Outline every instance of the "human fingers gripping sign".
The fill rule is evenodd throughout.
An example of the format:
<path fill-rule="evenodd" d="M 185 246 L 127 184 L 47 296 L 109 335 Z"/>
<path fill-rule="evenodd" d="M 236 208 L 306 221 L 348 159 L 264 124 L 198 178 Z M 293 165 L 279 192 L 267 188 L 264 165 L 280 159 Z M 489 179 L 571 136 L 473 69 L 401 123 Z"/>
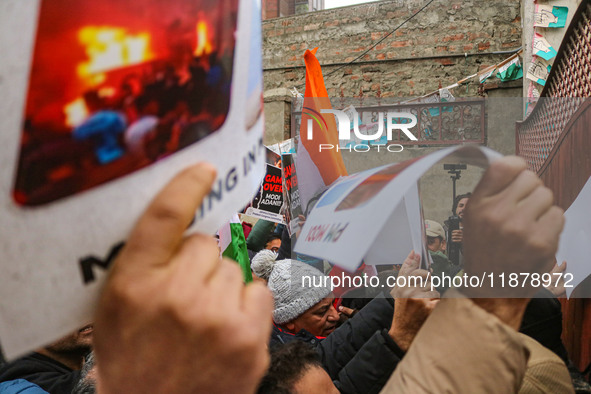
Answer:
<path fill-rule="evenodd" d="M 268 364 L 266 345 L 271 329 L 272 298 L 265 286 L 254 284 L 246 286 L 242 283 L 240 271 L 234 262 L 220 260 L 215 240 L 208 236 L 199 234 L 184 238 L 184 233 L 198 207 L 209 191 L 215 178 L 215 170 L 207 164 L 200 164 L 181 172 L 160 192 L 141 217 L 117 259 L 100 297 L 95 318 L 95 347 L 98 369 L 99 393 L 124 392 L 130 393 L 159 392 L 191 393 L 196 392 L 229 393 L 254 391 Z"/>
<path fill-rule="evenodd" d="M 465 270 L 468 275 L 497 275 L 516 273 L 544 273 L 549 271 L 553 265 L 559 237 L 564 221 L 562 209 L 552 205 L 552 193 L 546 188 L 535 174 L 527 170 L 524 160 L 514 157 L 507 157 L 492 163 L 477 186 L 467 207 L 464 219 L 464 244 Z M 529 285 L 511 288 L 492 287 L 484 281 L 485 287 L 466 289 L 472 296 L 491 297 L 530 297 L 536 291 Z"/>
<path fill-rule="evenodd" d="M 453 230 L 452 232 L 452 236 L 451 238 L 452 242 L 462 243 L 463 239 L 463 230 Z"/>
<path fill-rule="evenodd" d="M 340 305 L 338 308 L 339 315 L 343 315 L 348 318 L 351 318 L 356 312 L 356 310 L 351 308 L 350 308 Z"/>
<path fill-rule="evenodd" d="M 420 264 L 420 255 L 416 254 L 414 250 L 409 253 L 409 254 L 403 263 L 400 269 L 399 274 L 399 275 L 403 276 L 407 276 L 413 271 L 419 268 Z"/>
<path fill-rule="evenodd" d="M 562 298 L 566 296 L 566 292 L 564 276 L 564 272 L 566 271 L 567 263 L 565 260 L 560 265 L 556 262 L 549 274 L 551 275 L 548 278 L 552 279 L 549 281 L 550 286 L 545 286 L 554 296 L 558 298 Z M 559 280 L 553 280 L 558 276 Z"/>
<path fill-rule="evenodd" d="M 421 256 L 412 250 L 405 260 L 400 269 L 396 282 L 396 286 L 392 289 L 391 294 L 393 298 L 439 298 L 439 293 L 435 291 L 432 291 L 431 276 L 429 272 L 419 268 L 420 264 Z"/>
<path fill-rule="evenodd" d="M 426 270 L 419 269 L 420 265 L 420 256 L 412 250 L 405 260 L 398 275 L 407 279 L 401 281 L 397 279 L 397 284 L 404 283 L 404 286 L 397 286 L 390 291 L 395 303 L 393 319 L 389 334 L 403 351 L 407 351 L 419 330 L 439 300 L 439 292 L 431 290 L 430 275 Z M 409 279 L 414 277 L 414 281 Z"/>
<path fill-rule="evenodd" d="M 268 366 L 269 357 L 266 347 L 272 325 L 271 314 L 273 307 L 273 301 L 266 286 L 259 284 L 244 285 L 242 271 L 234 261 L 222 259 L 215 274 L 211 276 L 206 284 L 206 290 L 209 295 L 206 302 L 200 303 L 193 308 L 193 323 L 209 316 L 210 324 L 202 326 L 199 336 L 202 340 L 218 343 L 213 360 L 219 360 L 208 365 L 203 371 L 203 376 L 216 377 L 212 382 L 223 387 L 222 392 L 253 392 Z M 244 375 L 231 384 L 226 381 L 229 373 Z"/>
<path fill-rule="evenodd" d="M 216 175 L 216 171 L 211 165 L 204 163 L 186 169 L 173 178 L 169 183 L 153 200 L 139 220 L 131 234 L 122 253 L 130 255 L 130 261 L 117 268 L 143 271 L 148 265 L 169 265 L 170 259 L 183 241 L 183 234 L 193 219 L 194 215 L 204 198 L 209 192 Z"/>
<path fill-rule="evenodd" d="M 526 162 L 521 158 L 513 156 L 507 156 L 492 163 L 489 168 L 485 173 L 473 193 L 469 205 L 473 205 L 474 197 L 484 198 L 497 195 L 507 188 L 521 173 L 526 170 Z"/>

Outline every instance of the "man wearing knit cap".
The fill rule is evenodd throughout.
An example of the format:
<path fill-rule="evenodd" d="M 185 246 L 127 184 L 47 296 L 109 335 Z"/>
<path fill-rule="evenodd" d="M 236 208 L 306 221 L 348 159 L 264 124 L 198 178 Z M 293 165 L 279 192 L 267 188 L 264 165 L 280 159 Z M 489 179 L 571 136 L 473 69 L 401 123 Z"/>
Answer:
<path fill-rule="evenodd" d="M 262 280 L 267 283 L 274 267 L 275 261 L 278 254 L 268 249 L 264 249 L 260 251 L 252 258 L 250 267 L 252 271 L 254 281 L 255 280 Z"/>
<path fill-rule="evenodd" d="M 280 346 L 295 340 L 305 342 L 315 348 L 319 355 L 323 366 L 341 393 L 378 393 L 394 370 L 407 348 L 404 341 L 398 344 L 398 340 L 407 336 L 415 337 L 407 328 L 399 326 L 393 327 L 394 301 L 388 293 L 380 294 L 350 319 L 337 328 L 338 313 L 332 304 L 334 297 L 330 288 L 331 283 L 328 277 L 314 267 L 299 261 L 287 259 L 274 262 L 268 282 L 268 286 L 274 297 L 273 323 L 270 347 Z"/>
<path fill-rule="evenodd" d="M 296 334 L 304 330 L 317 337 L 325 337 L 333 332 L 339 319 L 339 315 L 333 305 L 334 297 L 330 288 L 330 282 L 326 276 L 314 267 L 299 261 L 287 259 L 276 262 L 269 278 L 268 286 L 273 294 L 275 305 L 273 316 L 274 322 L 284 330 L 292 334 Z"/>

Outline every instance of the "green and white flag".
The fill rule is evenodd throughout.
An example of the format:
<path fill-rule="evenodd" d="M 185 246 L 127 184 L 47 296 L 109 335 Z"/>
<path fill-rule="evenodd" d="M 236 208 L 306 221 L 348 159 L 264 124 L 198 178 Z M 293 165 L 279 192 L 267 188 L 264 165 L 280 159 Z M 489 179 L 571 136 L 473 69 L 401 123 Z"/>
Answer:
<path fill-rule="evenodd" d="M 515 80 L 523 78 L 523 70 L 518 56 L 515 56 L 515 58 L 498 68 L 497 77 L 503 82 Z"/>
<path fill-rule="evenodd" d="M 222 227 L 219 231 L 219 237 L 220 247 L 222 251 L 222 256 L 234 260 L 240 265 L 245 283 L 252 282 L 252 273 L 250 267 L 250 262 L 247 250 L 246 241 L 244 234 L 243 229 L 237 214 L 234 214 L 231 220 Z"/>
<path fill-rule="evenodd" d="M 490 67 L 482 72 L 478 74 L 480 84 L 481 83 L 483 83 L 490 77 L 494 74 L 496 70 L 496 66 L 492 66 L 494 67 Z"/>

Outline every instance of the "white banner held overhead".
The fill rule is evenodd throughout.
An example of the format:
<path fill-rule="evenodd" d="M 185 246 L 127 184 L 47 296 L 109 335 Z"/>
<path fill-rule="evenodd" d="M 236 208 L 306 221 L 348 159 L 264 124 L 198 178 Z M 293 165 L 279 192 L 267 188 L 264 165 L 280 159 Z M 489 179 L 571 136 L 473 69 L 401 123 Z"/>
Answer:
<path fill-rule="evenodd" d="M 324 193 L 308 217 L 295 246 L 295 252 L 325 259 L 351 272 L 361 265 L 363 259 L 369 258 L 374 263 L 378 263 L 390 254 L 392 259 L 381 264 L 401 263 L 411 247 L 418 253 L 422 253 L 422 247 L 418 241 L 421 224 L 416 221 L 420 218 L 420 207 L 418 201 L 406 200 L 416 194 L 412 192 L 421 176 L 431 167 L 444 159 L 448 162 L 456 161 L 485 168 L 494 160 L 500 158 L 500 154 L 490 149 L 473 145 L 447 148 L 423 157 L 381 167 L 340 179 Z M 387 230 L 395 230 L 394 234 Z"/>

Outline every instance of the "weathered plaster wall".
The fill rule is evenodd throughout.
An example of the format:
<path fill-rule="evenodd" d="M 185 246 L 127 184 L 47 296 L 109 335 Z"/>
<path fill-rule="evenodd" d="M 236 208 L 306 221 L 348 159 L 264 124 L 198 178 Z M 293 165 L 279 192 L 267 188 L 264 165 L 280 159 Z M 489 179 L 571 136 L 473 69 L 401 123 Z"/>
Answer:
<path fill-rule="evenodd" d="M 519 0 L 436 0 L 413 19 L 366 54 L 354 64 L 339 68 L 360 55 L 424 5 L 425 0 L 389 0 L 269 20 L 263 23 L 263 50 L 265 89 L 298 87 L 302 91 L 304 82 L 303 54 L 306 49 L 319 48 L 317 55 L 324 72 L 329 95 L 350 97 L 360 95 L 375 96 L 380 89 L 382 97 L 408 97 L 422 95 L 437 88 L 440 82 L 445 86 L 503 59 L 508 56 L 491 52 L 506 51 L 521 47 L 521 21 Z M 474 85 L 467 93 L 472 95 L 477 92 Z"/>

